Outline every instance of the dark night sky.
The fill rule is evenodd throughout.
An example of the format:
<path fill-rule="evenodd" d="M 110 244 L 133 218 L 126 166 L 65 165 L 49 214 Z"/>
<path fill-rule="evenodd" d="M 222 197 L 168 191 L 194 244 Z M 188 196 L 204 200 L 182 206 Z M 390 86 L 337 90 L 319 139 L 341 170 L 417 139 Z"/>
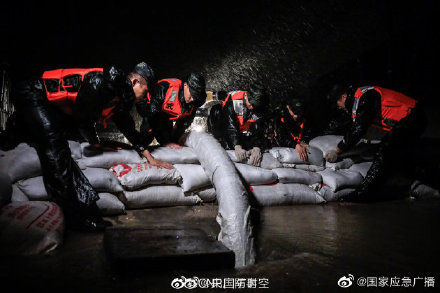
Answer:
<path fill-rule="evenodd" d="M 344 81 L 355 82 L 375 82 L 411 94 L 416 94 L 428 98 L 433 95 L 434 49 L 433 45 L 438 36 L 433 24 L 435 1 L 334 1 L 254 1 L 250 2 L 206 1 L 202 4 L 189 1 L 172 2 L 166 1 L 119 1 L 119 4 L 72 1 L 56 2 L 41 1 L 32 3 L 14 1 L 3 5 L 2 28 L 6 37 L 6 44 L 2 45 L 2 62 L 10 65 L 15 78 L 39 74 L 44 70 L 62 67 L 100 67 L 113 64 L 128 70 L 142 59 L 153 65 L 159 77 L 181 76 L 192 70 L 205 72 L 210 90 L 245 88 L 249 83 L 257 81 L 265 84 L 271 89 L 270 96 L 310 96 L 321 85 Z"/>

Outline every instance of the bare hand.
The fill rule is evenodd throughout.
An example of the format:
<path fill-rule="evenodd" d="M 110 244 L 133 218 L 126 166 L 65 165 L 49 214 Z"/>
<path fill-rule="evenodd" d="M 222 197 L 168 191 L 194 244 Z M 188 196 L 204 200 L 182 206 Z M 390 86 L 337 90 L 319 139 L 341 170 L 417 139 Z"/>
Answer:
<path fill-rule="evenodd" d="M 154 159 L 150 160 L 149 163 L 153 166 L 155 166 L 159 168 L 173 169 L 174 168 L 172 164 L 162 161 Z"/>
<path fill-rule="evenodd" d="M 301 145 L 302 144 L 297 144 L 295 148 L 295 150 L 302 161 L 307 162 L 308 160 L 308 153 L 310 153 L 305 146 Z"/>
<path fill-rule="evenodd" d="M 180 149 L 183 147 L 178 144 L 174 143 L 169 143 L 164 146 L 172 149 Z"/>
<path fill-rule="evenodd" d="M 303 141 L 302 142 L 301 140 L 300 145 L 304 147 L 306 146 L 309 146 L 309 144 L 308 144 Z"/>

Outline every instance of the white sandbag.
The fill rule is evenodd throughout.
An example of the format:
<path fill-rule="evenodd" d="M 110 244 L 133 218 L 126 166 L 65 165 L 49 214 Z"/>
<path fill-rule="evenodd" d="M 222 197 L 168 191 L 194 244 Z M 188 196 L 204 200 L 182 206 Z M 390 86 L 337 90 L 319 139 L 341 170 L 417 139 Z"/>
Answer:
<path fill-rule="evenodd" d="M 266 169 L 271 169 L 278 168 L 282 167 L 282 164 L 274 157 L 270 154 L 270 153 L 266 152 L 262 154 L 262 160 L 260 166 L 261 168 Z M 228 150 L 226 151 L 228 155 L 233 162 L 238 162 L 235 155 L 235 151 L 233 150 Z M 248 159 L 246 163 L 246 164 L 250 164 L 250 159 Z"/>
<path fill-rule="evenodd" d="M 334 191 L 336 191 L 352 187 L 357 187 L 362 183 L 363 179 L 362 175 L 358 172 L 343 169 L 335 171 L 330 169 L 325 170 L 317 173 L 321 174 L 323 180 L 323 184 L 327 185 Z"/>
<path fill-rule="evenodd" d="M 20 143 L 15 149 L 0 154 L 0 171 L 6 173 L 10 177 L 12 184 L 19 180 L 34 177 L 41 175 L 41 167 L 40 163 L 39 158 L 35 149 L 24 143 Z"/>
<path fill-rule="evenodd" d="M 115 193 L 122 192 L 123 188 L 118 179 L 114 174 L 114 173 L 106 169 L 96 168 L 88 168 L 82 171 L 85 175 L 94 189 L 99 192 L 106 192 Z"/>
<path fill-rule="evenodd" d="M 108 216 L 109 215 L 115 215 L 124 214 L 125 212 L 125 206 L 118 198 L 118 197 L 110 193 L 99 193 L 99 199 L 96 203 L 102 215 Z"/>
<path fill-rule="evenodd" d="M 356 189 L 349 188 L 343 189 L 336 192 L 335 192 L 329 187 L 325 185 L 317 192 L 328 202 L 332 201 L 336 201 L 339 197 L 344 196 L 354 191 Z"/>
<path fill-rule="evenodd" d="M 80 143 L 75 141 L 71 141 L 69 140 L 68 142 L 71 153 L 71 157 L 76 160 L 78 160 L 82 158 L 82 152 L 81 145 Z"/>
<path fill-rule="evenodd" d="M 421 181 L 415 180 L 411 186 L 411 195 L 417 199 L 440 198 L 440 191 L 422 183 Z"/>
<path fill-rule="evenodd" d="M 116 165 L 121 164 L 131 164 L 140 163 L 144 161 L 138 153 L 134 150 L 128 150 L 122 149 L 115 151 L 106 151 L 100 154 L 93 156 L 88 157 L 83 155 L 83 156 L 78 162 L 79 165 L 88 167 L 97 168 L 101 168 L 108 169 Z M 81 144 L 83 150 L 87 145 L 88 147 L 88 143 Z"/>
<path fill-rule="evenodd" d="M 149 185 L 168 184 L 177 184 L 181 178 L 180 174 L 174 167 L 173 169 L 159 168 L 148 163 L 141 163 L 137 164 L 119 164 L 109 169 L 112 171 L 125 189 L 130 190 L 135 190 Z"/>
<path fill-rule="evenodd" d="M 152 207 L 171 206 L 188 206 L 197 204 L 202 201 L 199 197 L 195 195 L 189 196 L 185 196 L 181 187 L 176 186 L 162 185 L 157 186 L 153 186 L 147 187 L 143 189 L 135 191 L 124 191 L 121 200 L 125 203 L 126 208 L 131 209 Z"/>
<path fill-rule="evenodd" d="M 256 199 L 258 203 L 262 206 L 289 205 L 300 204 L 318 204 L 326 201 L 314 190 L 307 185 L 299 184 L 287 184 L 279 183 L 272 185 L 266 185 L 252 186 L 251 188 L 252 192 Z"/>
<path fill-rule="evenodd" d="M 203 202 L 214 202 L 216 199 L 216 193 L 215 188 L 211 187 L 203 190 L 198 191 L 196 194 Z"/>
<path fill-rule="evenodd" d="M 245 164 L 237 163 L 235 163 L 235 167 L 236 166 L 239 173 L 243 178 L 247 184 L 251 185 L 255 185 L 270 184 L 276 181 L 277 180 L 277 176 L 272 170 L 268 170 L 261 168 Z"/>
<path fill-rule="evenodd" d="M 341 161 L 334 163 L 326 162 L 325 167 L 333 170 L 346 169 L 350 168 L 354 163 L 352 159 L 350 158 L 346 158 Z"/>
<path fill-rule="evenodd" d="M 334 150 L 335 150 L 340 141 L 343 139 L 343 136 L 331 135 L 327 135 L 323 136 L 320 136 L 316 137 L 311 140 L 310 139 L 309 145 L 318 148 L 322 152 L 324 157 L 329 151 Z"/>
<path fill-rule="evenodd" d="M 0 244 L 2 254 L 15 255 L 31 255 L 50 252 L 57 247 L 62 244 L 64 229 L 64 218 L 60 207 L 52 202 L 34 201 L 36 202 L 13 202 L 3 207 L 0 217 Z"/>
<path fill-rule="evenodd" d="M 174 164 L 174 168 L 179 172 L 181 176 L 181 180 L 179 180 L 179 184 L 182 188 L 184 193 L 186 194 L 189 192 L 199 190 L 211 185 L 211 183 L 209 179 L 206 175 L 202 167 L 202 166 L 194 164 Z"/>
<path fill-rule="evenodd" d="M 211 134 L 191 131 L 187 137 L 185 144 L 193 149 L 197 156 L 206 174 L 214 186 L 216 191 L 219 210 L 217 217 L 217 221 L 220 226 L 220 232 L 218 238 L 225 246 L 234 251 L 235 257 L 235 264 L 236 268 L 255 263 L 255 251 L 251 220 L 249 216 L 250 212 L 250 207 L 246 190 L 240 179 L 235 166 L 226 152 L 215 138 Z"/>
<path fill-rule="evenodd" d="M 277 176 L 280 183 L 296 183 L 301 184 L 310 185 L 318 183 L 322 183 L 322 178 L 320 174 L 313 172 L 306 171 L 298 169 L 286 168 L 279 168 L 271 170 L 277 175 Z"/>
<path fill-rule="evenodd" d="M 10 202 L 12 194 L 12 186 L 11 181 L 8 175 L 2 172 L 0 172 L 0 208 L 4 205 Z"/>
<path fill-rule="evenodd" d="M 349 171 L 358 172 L 364 177 L 365 177 L 369 170 L 372 165 L 372 162 L 361 162 L 363 163 L 354 164 L 348 169 Z"/>
<path fill-rule="evenodd" d="M 13 184 L 12 187 L 12 191 L 11 202 L 24 202 L 29 201 L 29 199 L 20 189 L 16 184 Z"/>
<path fill-rule="evenodd" d="M 35 177 L 18 181 L 16 184 L 19 189 L 32 201 L 45 201 L 50 200 L 50 198 L 46 190 L 42 176 L 37 176 L 39 177 Z"/>
<path fill-rule="evenodd" d="M 173 164 L 197 164 L 199 163 L 198 159 L 196 155 L 192 149 L 188 147 L 183 147 L 180 149 L 173 149 L 166 147 L 159 147 L 151 153 L 155 159 L 167 162 Z"/>
<path fill-rule="evenodd" d="M 286 168 L 293 168 L 306 171 L 313 172 L 317 172 L 325 170 L 325 167 L 321 166 L 309 165 L 304 165 L 298 164 L 300 165 L 292 164 L 283 164 L 283 167 Z"/>
<path fill-rule="evenodd" d="M 307 146 L 306 149 L 309 151 L 308 156 L 308 160 L 305 162 L 301 160 L 298 154 L 294 148 L 280 147 L 276 147 L 269 150 L 269 151 L 279 162 L 283 163 L 294 164 L 298 165 L 299 164 L 306 164 L 318 166 L 324 166 L 324 161 L 322 153 L 320 150 L 311 146 Z"/>

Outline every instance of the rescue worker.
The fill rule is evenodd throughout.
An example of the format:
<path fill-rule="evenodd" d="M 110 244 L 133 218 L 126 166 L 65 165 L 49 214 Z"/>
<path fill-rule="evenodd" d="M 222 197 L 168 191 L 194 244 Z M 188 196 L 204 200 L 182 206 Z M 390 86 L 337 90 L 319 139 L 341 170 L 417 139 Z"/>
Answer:
<path fill-rule="evenodd" d="M 160 80 L 152 90 L 150 98 L 142 102 L 136 104 L 137 111 L 143 118 L 141 129 L 141 133 L 148 136 L 149 143 L 155 138 L 163 146 L 179 149 L 183 139 L 183 135 L 185 131 L 192 123 L 198 108 L 205 103 L 206 99 L 205 79 L 202 75 L 195 73 L 191 73 L 183 80 L 172 78 L 164 79 Z"/>
<path fill-rule="evenodd" d="M 147 157 L 146 146 L 143 142 L 143 137 L 135 131 L 133 120 L 128 112 L 136 99 L 142 99 L 147 93 L 149 84 L 154 78 L 154 73 L 146 63 L 142 62 L 127 76 L 120 70 L 114 67 L 93 69 L 89 70 L 79 69 L 69 70 L 73 77 L 77 71 L 80 78 L 58 80 L 44 77 L 51 72 L 43 73 L 43 78 L 24 82 L 17 85 L 13 90 L 12 97 L 16 106 L 15 121 L 9 125 L 15 125 L 17 131 L 23 132 L 27 142 L 34 146 L 40 159 L 45 187 L 52 199 L 62 207 L 68 227 L 94 231 L 101 230 L 111 224 L 101 218 L 95 202 L 99 199 L 98 195 L 73 159 L 66 138 L 66 128 L 73 124 L 90 144 L 89 153 L 94 154 L 105 149 L 101 144 L 96 133 L 95 124 L 101 119 L 105 120 L 111 117 L 123 134 L 127 137 L 137 150 Z M 79 89 L 77 93 L 73 93 L 75 89 Z M 57 95 L 54 100 L 52 93 Z"/>
<path fill-rule="evenodd" d="M 329 152 L 325 157 L 328 162 L 336 162 L 339 154 L 355 146 L 366 132 L 370 126 L 381 130 L 384 135 L 378 151 L 375 155 L 373 163 L 361 185 L 356 191 L 342 198 L 341 201 L 367 201 L 373 199 L 374 195 L 373 190 L 381 185 L 391 171 L 391 167 L 402 169 L 406 163 L 411 161 L 408 159 L 426 127 L 426 118 L 423 110 L 417 101 L 405 95 L 392 90 L 376 86 L 365 86 L 364 87 L 344 89 L 336 86 L 331 97 L 339 108 L 350 113 L 353 121 L 350 128 L 346 130 L 344 137 L 335 150 Z"/>
<path fill-rule="evenodd" d="M 237 161 L 245 162 L 249 156 L 249 163 L 255 166 L 260 166 L 262 158 L 261 150 L 264 146 L 264 119 L 263 112 L 268 109 L 264 109 L 268 104 L 268 100 L 264 89 L 258 85 L 254 85 L 249 90 L 235 91 L 227 93 L 222 91 L 217 93 L 217 98 L 223 103 L 212 106 L 208 120 L 208 129 L 221 144 L 226 149 L 234 149 Z"/>
<path fill-rule="evenodd" d="M 306 148 L 309 137 L 307 129 L 305 127 L 304 110 L 304 106 L 302 101 L 295 99 L 281 102 L 281 107 L 274 110 L 271 116 L 267 121 L 265 136 L 268 142 L 268 148 L 277 147 L 287 147 L 294 148 L 300 159 L 306 162 L 308 159 L 308 153 L 310 153 Z"/>

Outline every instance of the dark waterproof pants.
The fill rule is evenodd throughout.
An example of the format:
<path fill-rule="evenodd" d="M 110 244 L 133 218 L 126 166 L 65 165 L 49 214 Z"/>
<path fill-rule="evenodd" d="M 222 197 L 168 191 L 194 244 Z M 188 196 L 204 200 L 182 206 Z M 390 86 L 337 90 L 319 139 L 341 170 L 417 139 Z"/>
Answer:
<path fill-rule="evenodd" d="M 359 194 L 371 197 L 381 197 L 380 188 L 382 188 L 391 175 L 397 173 L 401 173 L 414 178 L 415 165 L 414 159 L 417 155 L 420 138 L 426 127 L 427 121 L 424 109 L 417 105 L 408 116 L 404 118 L 387 134 L 383 138 L 378 151 L 374 157 L 373 163 L 361 185 L 357 190 Z"/>
<path fill-rule="evenodd" d="M 48 101 L 44 92 L 40 81 L 32 81 L 21 84 L 14 92 L 17 106 L 16 118 L 19 125 L 18 129 L 25 132 L 26 141 L 35 147 L 39 157 L 42 169 L 44 183 L 49 196 L 58 204 L 62 207 L 67 221 L 73 220 L 80 217 L 92 215 L 97 212 L 95 203 L 99 198 L 97 192 L 93 189 L 88 180 L 81 171 L 76 162 L 72 159 L 65 133 L 61 111 Z"/>

